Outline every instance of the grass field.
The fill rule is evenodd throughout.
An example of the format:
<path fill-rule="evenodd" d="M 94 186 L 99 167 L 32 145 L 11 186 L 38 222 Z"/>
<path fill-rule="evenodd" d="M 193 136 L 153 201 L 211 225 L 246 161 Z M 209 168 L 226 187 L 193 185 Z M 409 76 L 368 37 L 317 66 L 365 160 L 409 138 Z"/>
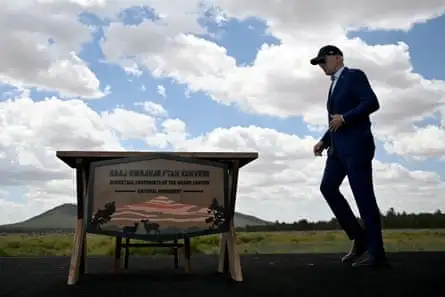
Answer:
<path fill-rule="evenodd" d="M 245 233 L 241 232 L 237 234 L 237 246 L 240 254 L 265 253 L 334 253 L 347 251 L 350 247 L 350 243 L 342 231 L 295 231 L 293 232 L 265 232 Z M 8 234 L 0 237 L 0 256 L 70 256 L 73 239 L 73 234 L 32 235 L 26 234 Z M 407 251 L 445 251 L 445 229 L 440 229 L 432 230 L 385 230 L 384 235 L 386 250 L 390 252 Z M 94 235 L 89 234 L 87 239 L 88 255 L 112 255 L 114 250 L 114 239 L 110 237 Z M 192 252 L 210 254 L 218 252 L 219 236 L 204 236 L 191 239 Z M 170 249 L 162 248 L 138 248 L 130 250 L 132 254 L 142 255 L 153 254 L 166 254 Z"/>

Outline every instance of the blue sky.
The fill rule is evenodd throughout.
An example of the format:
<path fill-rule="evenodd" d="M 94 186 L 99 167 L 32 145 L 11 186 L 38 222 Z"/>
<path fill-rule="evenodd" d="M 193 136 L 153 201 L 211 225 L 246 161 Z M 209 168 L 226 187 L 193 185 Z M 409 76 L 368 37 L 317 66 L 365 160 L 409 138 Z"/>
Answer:
<path fill-rule="evenodd" d="M 321 134 L 310 131 L 300 117 L 281 118 L 269 116 L 248 114 L 240 111 L 235 107 L 218 104 L 208 98 L 206 94 L 200 92 L 192 94 L 190 99 L 185 96 L 186 85 L 177 85 L 171 78 L 154 78 L 147 72 L 140 76 L 129 75 L 118 65 L 103 63 L 104 58 L 98 42 L 103 36 L 102 30 L 98 30 L 92 42 L 85 44 L 80 55 L 101 81 L 102 90 L 108 85 L 112 88 L 112 93 L 100 100 L 89 102 L 90 106 L 98 111 L 107 110 L 116 105 L 124 105 L 127 109 L 139 110 L 132 104 L 139 101 L 149 100 L 163 105 L 171 118 L 179 118 L 186 122 L 191 135 L 198 135 L 212 130 L 219 127 L 244 126 L 252 125 L 270 128 L 290 134 L 318 136 Z M 445 60 L 443 56 L 445 49 L 445 40 L 443 36 L 443 29 L 445 25 L 445 15 L 421 24 L 417 24 L 409 32 L 391 30 L 371 31 L 366 30 L 350 32 L 349 37 L 358 37 L 371 45 L 396 43 L 402 41 L 409 45 L 414 71 L 429 79 L 445 80 Z M 221 25 L 207 23 L 209 31 L 217 36 L 201 35 L 205 38 L 213 41 L 227 49 L 227 54 L 235 58 L 239 65 L 250 65 L 254 60 L 258 50 L 262 44 L 280 44 L 278 39 L 265 33 L 266 25 L 258 19 L 252 18 L 244 21 L 231 20 Z M 430 170 L 438 172 L 445 180 L 445 167 L 434 158 L 423 161 L 412 161 L 400 156 L 387 154 L 379 141 L 376 154 L 378 160 L 391 162 L 395 161 L 404 165 L 411 169 Z M 143 20 L 140 13 L 135 13 L 133 9 L 127 9 L 122 15 L 121 20 L 127 24 L 138 24 Z M 86 14 L 82 19 L 85 23 L 101 26 L 108 24 Z M 125 141 L 137 149 L 147 149 L 147 146 L 139 141 Z M 162 85 L 166 88 L 167 99 L 157 93 L 157 85 Z M 438 124 L 439 119 L 428 119 L 417 125 Z M 34 98 L 42 98 L 51 93 L 43 92 L 34 92 Z M 154 19 L 152 11 L 146 10 L 143 17 Z"/>
<path fill-rule="evenodd" d="M 253 125 L 275 129 L 290 134 L 320 136 L 307 128 L 302 119 L 297 117 L 283 118 L 243 113 L 233 106 L 225 106 L 208 99 L 207 95 L 199 92 L 192 94 L 192 98 L 187 98 L 185 94 L 186 86 L 177 84 L 169 78 L 156 79 L 146 72 L 141 76 L 130 76 L 118 66 L 101 62 L 104 58 L 98 45 L 98 40 L 103 36 L 100 30 L 96 35 L 94 41 L 85 45 L 81 55 L 100 79 L 102 86 L 111 85 L 112 93 L 102 100 L 91 101 L 90 105 L 98 111 L 108 109 L 114 105 L 123 105 L 128 108 L 138 110 L 132 104 L 139 101 L 150 100 L 164 106 L 171 118 L 178 117 L 187 123 L 189 131 L 192 135 L 198 135 L 212 130 L 219 127 L 224 127 Z M 417 24 L 409 32 L 397 31 L 358 31 L 349 33 L 349 37 L 359 37 L 370 45 L 395 43 L 402 41 L 409 45 L 414 71 L 419 73 L 427 79 L 436 79 L 445 80 L 445 60 L 443 56 L 445 49 L 445 40 L 443 36 L 443 29 L 445 25 L 445 15 L 422 24 Z M 279 40 L 265 33 L 266 25 L 257 19 L 249 19 L 245 21 L 232 20 L 220 26 L 209 24 L 209 31 L 216 34 L 216 37 L 208 36 L 203 36 L 226 48 L 228 55 L 235 57 L 239 65 L 248 65 L 252 63 L 260 46 L 265 43 L 270 44 L 279 44 Z M 430 170 L 438 171 L 445 180 L 445 169 L 435 158 L 424 161 L 410 161 L 400 156 L 388 154 L 379 142 L 376 154 L 380 161 L 396 161 L 411 169 Z M 157 85 L 163 85 L 166 90 L 167 98 L 161 97 L 157 92 Z M 132 146 L 142 149 L 147 149 L 145 145 L 139 142 L 129 142 Z M 422 121 L 419 126 L 438 123 L 437 119 Z M 128 24 L 138 23 L 126 15 L 124 21 Z M 102 24 L 89 17 L 89 22 L 95 25 Z M 145 86 L 145 91 L 141 90 L 141 86 Z"/>
<path fill-rule="evenodd" d="M 149 73 L 145 73 L 141 76 L 130 76 L 118 66 L 106 64 L 97 61 L 104 59 L 97 42 L 104 35 L 98 32 L 93 42 L 84 46 L 81 57 L 90 63 L 91 68 L 101 80 L 103 86 L 110 85 L 112 89 L 112 94 L 108 95 L 105 100 L 91 101 L 91 106 L 98 110 L 108 109 L 112 105 L 122 104 L 129 108 L 133 108 L 131 103 L 146 100 L 150 100 L 157 103 L 162 104 L 172 118 L 178 117 L 187 123 L 189 131 L 192 135 L 198 135 L 212 130 L 219 127 L 224 127 L 253 125 L 272 128 L 288 133 L 312 134 L 300 118 L 290 118 L 284 119 L 243 113 L 233 106 L 225 106 L 208 99 L 207 95 L 199 92 L 192 94 L 193 98 L 187 98 L 185 94 L 186 86 L 177 84 L 169 78 L 161 79 L 153 78 Z M 265 33 L 266 25 L 257 19 L 250 19 L 246 21 L 232 20 L 222 26 L 209 23 L 209 31 L 217 36 L 202 35 L 207 39 L 211 40 L 227 49 L 227 54 L 236 58 L 238 65 L 248 65 L 252 63 L 261 44 L 279 44 L 279 40 Z M 157 85 L 164 85 L 168 99 L 162 98 L 157 92 Z M 124 23 L 133 24 L 138 21 L 130 21 L 124 18 Z M 95 25 L 101 24 L 93 19 L 89 19 Z M 141 86 L 145 86 L 145 91 L 141 91 Z M 195 114 L 200 114 L 199 119 Z"/>

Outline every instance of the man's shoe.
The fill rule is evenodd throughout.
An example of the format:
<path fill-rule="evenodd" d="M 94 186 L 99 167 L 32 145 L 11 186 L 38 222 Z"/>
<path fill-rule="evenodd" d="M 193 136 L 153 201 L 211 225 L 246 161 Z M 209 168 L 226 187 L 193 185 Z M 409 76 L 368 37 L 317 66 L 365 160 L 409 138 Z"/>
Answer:
<path fill-rule="evenodd" d="M 342 257 L 341 261 L 344 263 L 349 263 L 353 262 L 363 254 L 366 250 L 366 249 L 363 243 L 356 240 L 354 240 L 351 249 L 346 255 Z"/>
<path fill-rule="evenodd" d="M 372 255 L 367 251 L 365 251 L 362 255 L 355 260 L 352 265 L 354 267 L 375 267 L 373 268 L 382 267 L 389 267 L 389 264 L 387 259 L 386 256 L 381 257 L 377 258 Z"/>

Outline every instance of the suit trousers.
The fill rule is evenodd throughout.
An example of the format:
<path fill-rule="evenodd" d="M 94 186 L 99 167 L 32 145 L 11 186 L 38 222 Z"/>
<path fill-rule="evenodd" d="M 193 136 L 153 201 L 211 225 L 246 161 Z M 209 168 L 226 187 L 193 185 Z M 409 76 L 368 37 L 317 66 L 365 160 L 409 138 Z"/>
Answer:
<path fill-rule="evenodd" d="M 369 253 L 376 257 L 384 256 L 384 251 L 381 227 L 381 218 L 374 191 L 372 172 L 372 159 L 360 159 L 353 156 L 344 156 L 340 157 L 335 153 L 328 156 L 320 188 L 321 192 L 337 219 L 340 225 L 351 240 L 354 239 L 365 244 Z M 347 175 L 351 189 L 364 225 L 364 229 L 362 228 L 345 198 L 338 189 Z"/>

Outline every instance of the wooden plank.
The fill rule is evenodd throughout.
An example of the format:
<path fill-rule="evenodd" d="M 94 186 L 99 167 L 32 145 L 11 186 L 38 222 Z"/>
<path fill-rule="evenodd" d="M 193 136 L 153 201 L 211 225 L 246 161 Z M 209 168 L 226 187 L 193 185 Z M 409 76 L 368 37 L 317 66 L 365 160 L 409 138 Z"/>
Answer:
<path fill-rule="evenodd" d="M 219 253 L 218 268 L 218 272 L 223 274 L 224 272 L 225 274 L 225 262 L 227 250 L 227 236 L 228 232 L 226 232 L 220 234 Z"/>
<path fill-rule="evenodd" d="M 236 281 L 241 282 L 243 281 L 243 277 L 240 259 L 240 257 L 236 249 L 236 233 L 234 223 L 234 216 L 238 183 L 239 171 L 239 162 L 235 161 L 230 175 L 231 179 L 230 188 L 230 211 L 231 215 L 229 218 L 229 231 L 225 233 L 221 234 L 220 240 L 218 268 L 219 272 L 224 274 L 229 273 L 231 278 Z"/>
<path fill-rule="evenodd" d="M 129 256 L 130 252 L 129 248 L 130 246 L 130 238 L 127 237 L 126 240 L 125 244 L 124 244 L 121 246 L 125 249 L 124 262 L 124 269 L 128 269 Z"/>
<path fill-rule="evenodd" d="M 240 257 L 237 251 L 236 246 L 236 234 L 234 225 L 233 220 L 230 224 L 230 231 L 228 232 L 227 241 L 228 260 L 229 266 L 230 275 L 232 279 L 238 282 L 242 282 L 243 281 L 243 277 L 240 259 Z"/>
<path fill-rule="evenodd" d="M 84 232 L 82 247 L 81 264 L 82 269 L 80 271 L 80 275 L 87 273 L 87 256 L 88 252 L 87 239 L 86 232 Z"/>
<path fill-rule="evenodd" d="M 191 255 L 190 242 L 190 238 L 186 237 L 184 239 L 184 253 L 185 267 L 185 271 L 186 273 L 190 273 L 191 271 L 191 260 L 190 262 Z"/>
<path fill-rule="evenodd" d="M 114 272 L 116 273 L 120 273 L 121 263 L 121 257 L 122 241 L 122 237 L 118 237 L 120 236 L 116 237 L 115 245 L 114 260 Z"/>
<path fill-rule="evenodd" d="M 125 243 L 124 243 L 120 246 L 125 249 L 124 262 L 124 268 L 128 270 L 130 252 L 129 248 L 151 247 L 166 247 L 173 248 L 174 262 L 174 267 L 176 270 L 179 266 L 178 252 L 178 248 L 184 247 L 184 244 L 178 243 L 177 239 L 176 241 L 175 239 L 173 243 L 160 242 L 156 243 L 130 243 L 130 238 L 127 237 Z"/>
<path fill-rule="evenodd" d="M 85 202 L 84 197 L 85 192 L 84 183 L 83 160 L 80 158 L 76 158 L 76 185 L 77 207 L 77 218 L 79 219 L 84 217 Z"/>
<path fill-rule="evenodd" d="M 258 158 L 258 152 L 164 152 L 142 151 L 57 151 L 55 155 L 59 158 L 91 158 L 89 157 L 120 158 L 134 156 L 146 156 L 158 154 L 177 155 L 186 157 L 199 158 L 220 158 L 229 159 L 252 158 Z"/>
<path fill-rule="evenodd" d="M 182 247 L 183 246 L 182 244 L 178 244 L 178 241 L 176 240 L 174 240 L 174 246 L 173 250 L 174 256 L 174 267 L 176 270 L 179 266 L 178 251 L 178 247 Z"/>
<path fill-rule="evenodd" d="M 86 218 L 84 218 L 85 214 L 87 199 L 87 195 L 88 191 L 87 186 L 88 182 L 87 175 L 87 170 L 84 163 L 82 159 L 77 159 L 78 168 L 77 171 L 79 171 L 80 187 L 77 188 L 78 200 L 82 201 L 82 212 L 81 216 L 86 220 Z M 88 246 L 86 233 L 85 231 L 83 238 L 81 259 L 80 268 L 80 275 L 84 275 L 87 271 L 87 266 Z"/>
<path fill-rule="evenodd" d="M 70 167 L 74 168 L 76 167 L 75 163 L 77 158 L 83 159 L 87 163 L 94 161 L 123 158 L 127 157 L 146 156 L 157 154 L 175 155 L 182 157 L 188 157 L 200 159 L 205 159 L 217 161 L 232 162 L 235 160 L 240 160 L 240 167 L 245 165 L 258 158 L 258 152 L 155 152 L 133 151 L 57 151 L 56 156 Z"/>
<path fill-rule="evenodd" d="M 121 245 L 123 246 L 121 247 L 126 248 L 127 246 L 132 248 L 143 247 L 183 247 L 184 245 L 180 243 L 128 243 L 130 244 L 125 243 Z"/>
<path fill-rule="evenodd" d="M 74 236 L 73 244 L 69 269 L 68 279 L 67 284 L 72 285 L 77 282 L 79 278 L 79 274 L 81 258 L 81 254 L 83 242 L 82 238 L 85 236 L 85 230 L 84 226 L 83 219 L 77 219 L 76 230 Z"/>

